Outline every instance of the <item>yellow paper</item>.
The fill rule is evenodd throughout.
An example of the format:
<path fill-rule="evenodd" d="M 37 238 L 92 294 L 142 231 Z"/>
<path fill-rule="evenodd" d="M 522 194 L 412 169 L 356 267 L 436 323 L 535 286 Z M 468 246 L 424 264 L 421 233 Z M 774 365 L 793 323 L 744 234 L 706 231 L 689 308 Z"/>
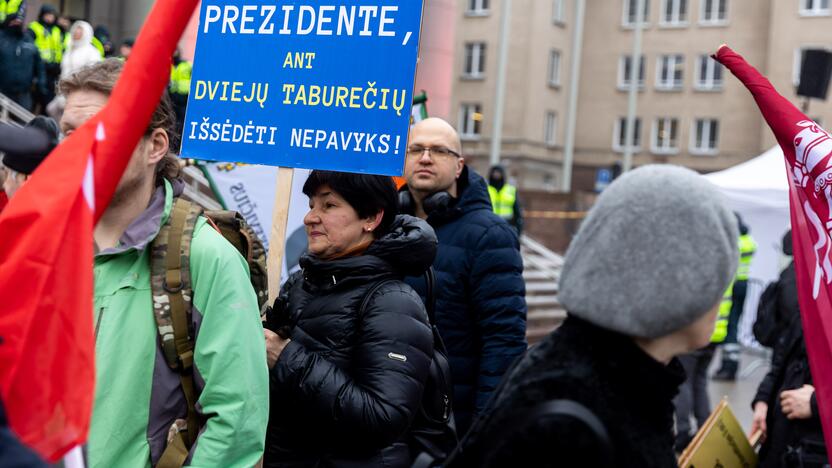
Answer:
<path fill-rule="evenodd" d="M 684 468 L 755 468 L 757 464 L 757 455 L 748 440 L 741 426 L 724 399 L 696 434 L 692 443 L 685 451 L 680 459 L 679 467 Z"/>

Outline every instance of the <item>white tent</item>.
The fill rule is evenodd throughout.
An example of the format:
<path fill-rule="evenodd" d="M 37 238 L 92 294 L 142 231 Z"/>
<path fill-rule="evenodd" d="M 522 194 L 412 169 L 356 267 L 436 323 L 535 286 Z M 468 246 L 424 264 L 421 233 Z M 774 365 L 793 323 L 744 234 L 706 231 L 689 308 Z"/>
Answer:
<path fill-rule="evenodd" d="M 783 235 L 790 227 L 789 212 L 788 183 L 783 153 L 780 147 L 776 146 L 761 155 L 746 162 L 721 171 L 704 176 L 717 186 L 725 196 L 732 210 L 740 214 L 758 245 L 758 249 L 751 266 L 751 277 L 766 283 L 777 278 L 780 269 L 781 257 L 781 242 Z"/>
<path fill-rule="evenodd" d="M 759 296 L 766 284 L 777 279 L 782 265 L 781 243 L 783 236 L 790 226 L 788 182 L 783 152 L 779 146 L 775 146 L 761 155 L 743 163 L 724 170 L 704 176 L 717 186 L 726 198 L 731 209 L 740 214 L 758 245 L 757 252 L 752 260 L 749 287 L 740 328 L 740 341 L 746 344 L 752 344 L 750 329 L 756 316 L 756 312 Z"/>

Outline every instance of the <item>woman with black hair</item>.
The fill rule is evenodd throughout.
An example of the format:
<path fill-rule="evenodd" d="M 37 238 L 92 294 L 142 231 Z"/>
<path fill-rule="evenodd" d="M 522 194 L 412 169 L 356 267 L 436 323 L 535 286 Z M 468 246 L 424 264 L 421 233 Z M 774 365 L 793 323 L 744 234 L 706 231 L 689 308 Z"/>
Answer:
<path fill-rule="evenodd" d="M 408 431 L 419 408 L 433 353 L 433 337 L 422 300 L 401 278 L 425 273 L 434 260 L 437 242 L 433 229 L 422 220 L 407 216 L 397 216 L 398 202 L 395 185 L 389 177 L 319 171 L 313 171 L 302 189 L 310 200 L 310 210 L 304 219 L 310 251 L 300 259 L 301 270 L 286 282 L 275 305 L 269 327 L 278 334 L 266 329 L 266 346 L 271 378 L 271 405 L 265 460 L 267 467 L 314 466 L 406 467 L 413 461 L 407 442 Z"/>

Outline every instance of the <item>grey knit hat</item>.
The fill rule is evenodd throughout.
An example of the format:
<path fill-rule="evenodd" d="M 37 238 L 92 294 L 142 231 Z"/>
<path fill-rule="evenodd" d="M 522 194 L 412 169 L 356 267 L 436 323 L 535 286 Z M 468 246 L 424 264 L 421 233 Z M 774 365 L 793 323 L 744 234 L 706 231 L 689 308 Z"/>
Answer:
<path fill-rule="evenodd" d="M 560 280 L 559 299 L 569 313 L 601 327 L 634 337 L 655 338 L 669 334 L 690 324 L 717 305 L 734 277 L 738 264 L 738 231 L 736 219 L 712 184 L 692 170 L 670 165 L 648 165 L 623 175 L 607 188 L 590 211 L 568 249 Z"/>

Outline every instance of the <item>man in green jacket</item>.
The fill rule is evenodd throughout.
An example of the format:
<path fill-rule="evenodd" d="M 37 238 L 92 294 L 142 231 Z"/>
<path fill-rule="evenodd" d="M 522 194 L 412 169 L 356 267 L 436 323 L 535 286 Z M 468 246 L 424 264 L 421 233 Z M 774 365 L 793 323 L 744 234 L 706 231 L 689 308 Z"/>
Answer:
<path fill-rule="evenodd" d="M 184 187 L 177 177 L 178 160 L 172 153 L 175 119 L 167 96 L 155 111 L 146 133 L 135 150 L 110 204 L 95 229 L 95 288 L 96 392 L 88 445 L 89 467 L 155 467 L 187 417 L 188 407 L 179 374 L 168 366 L 161 348 L 151 292 L 150 245 L 170 216 L 171 208 Z M 200 433 L 182 463 L 193 466 L 249 467 L 255 465 L 262 456 L 268 415 L 268 375 L 263 334 L 256 295 L 250 283 L 247 262 L 205 219 L 197 220 L 190 248 L 192 328 L 196 336 L 193 357 L 193 379 Z M 97 113 L 105 104 L 123 67 L 121 60 L 109 59 L 78 72 L 60 82 L 60 92 L 66 96 L 66 107 L 60 124 L 66 135 Z"/>

